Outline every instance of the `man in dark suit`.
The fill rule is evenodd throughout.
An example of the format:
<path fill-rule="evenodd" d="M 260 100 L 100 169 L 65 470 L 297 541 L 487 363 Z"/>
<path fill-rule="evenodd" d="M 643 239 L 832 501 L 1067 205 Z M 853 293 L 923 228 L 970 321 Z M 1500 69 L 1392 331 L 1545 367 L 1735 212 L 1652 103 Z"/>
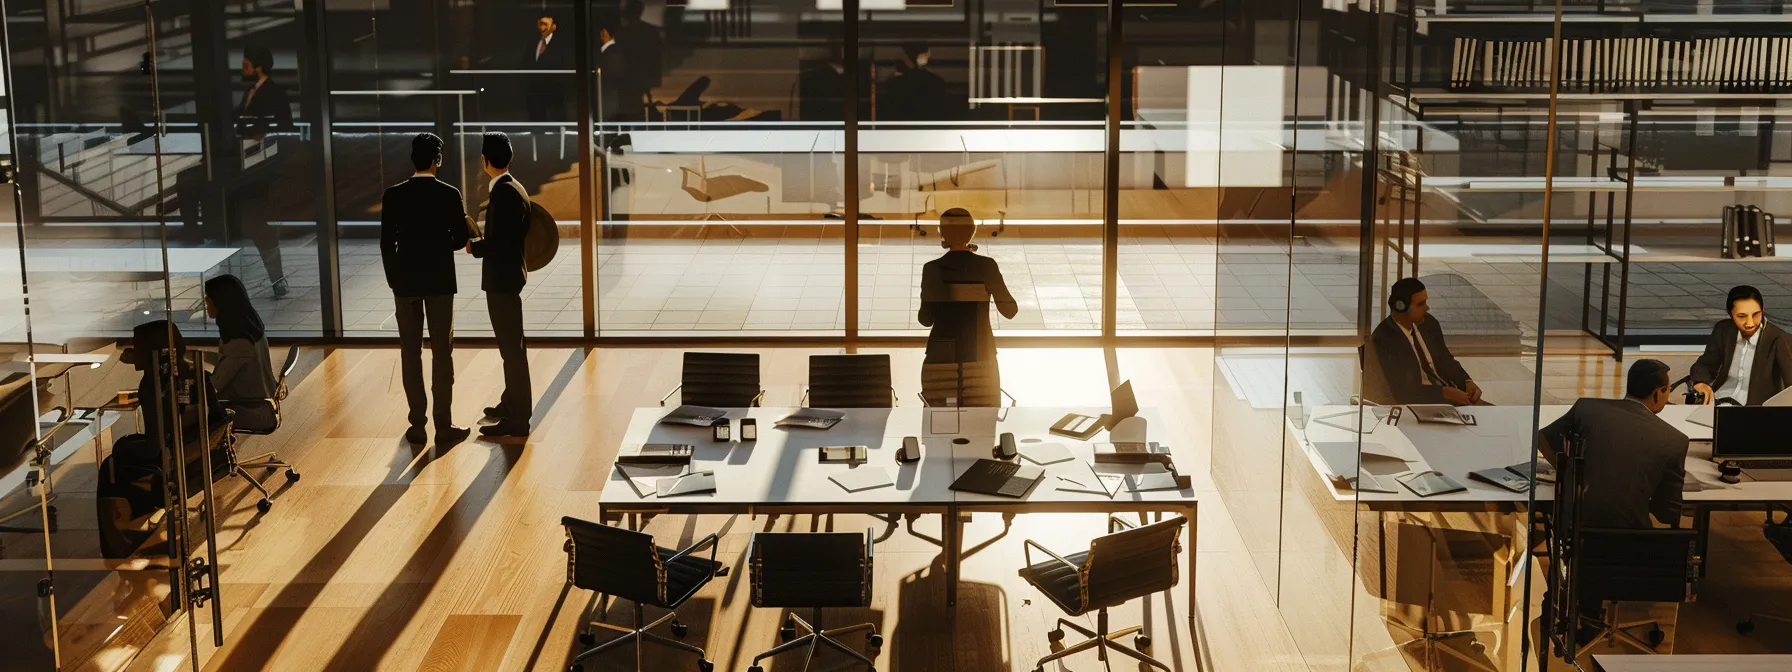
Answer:
<path fill-rule="evenodd" d="M 525 99 L 529 121 L 535 122 L 563 122 L 567 120 L 564 90 L 570 87 L 571 78 L 564 74 L 525 74 Z M 557 24 L 553 15 L 542 15 L 537 20 L 538 36 L 531 44 L 523 59 L 522 70 L 570 70 L 573 66 L 572 51 L 574 47 L 571 40 L 556 38 Z"/>
<path fill-rule="evenodd" d="M 1702 354 L 1690 369 L 1690 382 L 1694 389 L 1703 393 L 1706 405 L 1727 399 L 1742 405 L 1760 405 L 1792 384 L 1792 339 L 1788 339 L 1784 331 L 1764 320 L 1764 302 L 1760 292 L 1752 286 L 1742 285 L 1731 289 L 1726 300 L 1730 319 L 1716 322 Z"/>
<path fill-rule="evenodd" d="M 884 90 L 878 101 L 878 121 L 947 121 L 956 119 L 962 108 L 954 109 L 948 98 L 948 86 L 942 77 L 928 69 L 930 51 L 925 45 L 909 44 L 903 46 L 904 60 L 893 76 L 884 83 Z"/>
<path fill-rule="evenodd" d="M 1555 465 L 1570 427 L 1578 426 L 1582 441 L 1587 489 L 1579 521 L 1584 526 L 1636 529 L 1650 529 L 1650 516 L 1666 526 L 1678 525 L 1689 437 L 1657 417 L 1670 398 L 1669 366 L 1657 360 L 1643 359 L 1631 364 L 1626 381 L 1626 398 L 1620 400 L 1585 398 L 1577 400 L 1567 413 L 1540 431 L 1544 459 Z"/>
<path fill-rule="evenodd" d="M 615 109 L 620 113 L 633 114 L 651 100 L 652 90 L 661 84 L 663 71 L 663 42 L 660 29 L 642 20 L 643 6 L 640 0 L 625 0 L 621 7 L 621 22 L 614 35 L 614 44 L 600 52 L 601 61 L 619 66 L 615 84 L 619 103 Z M 613 52 L 615 57 L 606 59 L 602 57 Z"/>
<path fill-rule="evenodd" d="M 1643 359 L 1632 363 L 1626 379 L 1626 399 L 1581 398 L 1565 414 L 1540 431 L 1539 446 L 1543 458 L 1553 465 L 1559 462 L 1570 428 L 1578 431 L 1584 470 L 1581 477 L 1587 487 L 1578 517 L 1579 526 L 1626 529 L 1652 529 L 1654 520 L 1674 528 L 1679 522 L 1689 438 L 1656 415 L 1668 404 L 1672 389 L 1669 366 L 1657 360 Z M 1601 619 L 1605 606 L 1595 596 L 1582 599 L 1580 609 L 1583 618 Z M 1591 627 L 1583 627 L 1582 642 L 1596 635 Z"/>
<path fill-rule="evenodd" d="M 1482 392 L 1446 345 L 1439 320 L 1429 317 L 1428 293 L 1423 283 L 1415 278 L 1403 278 L 1391 287 L 1388 303 L 1390 314 L 1372 332 L 1365 367 L 1365 376 L 1378 376 L 1385 389 L 1368 393 L 1377 402 L 1396 404 L 1423 404 L 1446 403 L 1457 405 L 1482 404 Z"/>
<path fill-rule="evenodd" d="M 290 99 L 284 87 L 271 76 L 275 63 L 270 49 L 257 45 L 245 46 L 240 75 L 250 85 L 234 111 L 233 131 L 240 144 L 212 154 L 219 157 L 209 175 L 205 166 L 190 167 L 176 175 L 176 198 L 185 231 L 202 230 L 203 243 L 224 242 L 232 236 L 252 238 L 276 297 L 285 296 L 289 290 L 283 266 L 277 231 L 269 224 L 266 210 L 271 184 L 281 178 L 279 167 L 287 162 L 271 132 L 292 132 L 295 128 Z M 224 216 L 214 216 L 205 206 L 208 189 L 217 188 L 213 196 L 225 199 Z M 200 213 L 204 208 L 208 218 L 201 230 Z"/>
<path fill-rule="evenodd" d="M 410 159 L 416 171 L 410 179 L 385 189 L 381 206 L 381 255 L 388 283 L 395 295 L 397 324 L 401 343 L 401 370 L 409 411 L 410 426 L 404 437 L 415 445 L 428 441 L 424 426 L 428 401 L 424 389 L 421 356 L 424 323 L 427 319 L 433 364 L 434 418 L 438 445 L 451 445 L 467 438 L 469 429 L 452 425 L 451 416 L 454 369 L 452 351 L 453 302 L 457 287 L 453 254 L 467 244 L 469 223 L 459 190 L 435 178 L 442 161 L 443 141 L 430 132 L 415 136 Z"/>
<path fill-rule="evenodd" d="M 503 133 L 484 134 L 481 153 L 484 172 L 492 178 L 488 186 L 490 200 L 482 236 L 468 244 L 469 253 L 482 259 L 482 288 L 486 296 L 493 332 L 503 363 L 505 387 L 498 404 L 485 409 L 487 415 L 499 421 L 480 429 L 482 437 L 527 437 L 530 428 L 532 393 L 524 333 L 521 292 L 526 283 L 524 241 L 529 229 L 530 205 L 522 185 L 508 172 L 514 153 L 508 137 Z"/>

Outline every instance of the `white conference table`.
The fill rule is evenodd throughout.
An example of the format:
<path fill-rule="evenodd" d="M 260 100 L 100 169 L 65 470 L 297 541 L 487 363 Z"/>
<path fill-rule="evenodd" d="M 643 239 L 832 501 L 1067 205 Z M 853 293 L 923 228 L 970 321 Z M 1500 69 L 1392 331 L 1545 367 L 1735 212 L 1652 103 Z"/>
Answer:
<path fill-rule="evenodd" d="M 205 275 L 240 251 L 235 247 L 168 247 L 165 266 L 162 248 L 152 247 L 31 248 L 26 251 L 25 268 L 32 273 L 162 273 L 166 267 L 169 275 Z M 19 266 L 18 255 L 0 255 L 0 271 L 16 272 Z"/>
<path fill-rule="evenodd" d="M 1792 655 L 1755 654 L 1679 655 L 1652 656 L 1646 655 L 1621 655 L 1599 654 L 1593 657 L 1600 668 L 1606 672 L 1784 672 L 1792 669 Z"/>
<path fill-rule="evenodd" d="M 1057 475 L 1072 475 L 1092 458 L 1095 443 L 1108 441 L 1105 431 L 1085 442 L 1049 434 L 1049 427 L 1069 411 L 1099 416 L 1106 409 L 1023 407 L 951 410 L 909 406 L 891 409 L 846 409 L 846 419 L 830 430 L 776 429 L 774 423 L 796 409 L 768 407 L 726 409 L 737 430 L 740 417 L 754 417 L 758 426 L 757 442 L 714 442 L 708 428 L 659 424 L 669 407 L 636 408 L 620 445 L 623 452 L 645 443 L 681 443 L 695 446 L 691 470 L 714 470 L 717 488 L 714 493 L 661 498 L 639 492 L 618 469 L 607 463 L 608 479 L 598 501 L 602 519 L 640 514 L 871 513 L 935 513 L 943 516 L 948 604 L 955 604 L 962 535 L 959 512 L 1042 513 L 1128 513 L 1167 512 L 1186 515 L 1190 538 L 1187 550 L 1189 598 L 1195 598 L 1197 499 L 1194 489 L 1130 492 L 1123 484 L 1113 497 L 1056 489 Z M 951 491 L 950 484 L 979 458 L 989 458 L 999 434 L 1013 432 L 1023 454 L 1034 443 L 1061 443 L 1079 459 L 1047 466 L 1045 477 L 1023 497 L 1012 498 Z M 888 469 L 895 485 L 849 493 L 828 478 L 856 466 L 820 463 L 816 449 L 825 445 L 867 445 L 867 466 Z M 1183 474 L 1207 469 L 1167 438 L 1166 426 L 1154 409 L 1143 409 L 1148 425 L 1160 428 L 1154 438 L 1168 445 Z M 923 452 L 918 463 L 898 464 L 894 457 L 905 435 L 920 438 Z M 1144 467 L 1103 464 L 1096 471 L 1118 474 L 1138 474 Z"/>
<path fill-rule="evenodd" d="M 1358 501 L 1373 508 L 1401 508 L 1423 502 L 1437 506 L 1452 503 L 1474 505 L 1528 502 L 1526 493 L 1515 493 L 1468 477 L 1469 472 L 1528 462 L 1532 445 L 1532 406 L 1494 406 L 1466 407 L 1460 410 L 1478 419 L 1476 427 L 1420 423 L 1407 411 L 1397 425 L 1375 422 L 1373 431 L 1363 435 L 1362 441 L 1418 453 L 1421 460 L 1383 472 L 1371 465 L 1371 474 L 1388 475 L 1429 469 L 1439 471 L 1468 487 L 1467 491 L 1425 498 L 1405 490 L 1395 493 L 1358 492 L 1333 485 L 1326 465 L 1313 446 L 1313 442 L 1356 442 L 1354 427 L 1358 410 L 1375 411 L 1373 407 L 1323 406 L 1315 409 L 1304 431 L 1289 421 L 1289 428 L 1337 501 Z M 1698 489 L 1682 492 L 1688 505 L 1792 502 L 1792 481 L 1754 480 L 1745 471 L 1740 484 L 1721 483 L 1717 466 L 1710 458 L 1711 428 L 1687 421 L 1695 406 L 1669 405 L 1657 416 L 1692 439 L 1686 465 L 1688 476 Z M 1568 405 L 1545 405 L 1538 412 L 1539 425 L 1546 426 L 1568 411 Z M 1553 498 L 1553 487 L 1545 484 L 1536 491 L 1539 499 Z"/>
<path fill-rule="evenodd" d="M 863 154 L 960 153 L 1104 153 L 1107 138 L 1103 128 L 962 128 L 944 127 L 860 130 L 858 151 Z M 632 152 L 650 154 L 840 153 L 846 149 L 843 129 L 798 129 L 724 126 L 711 129 L 665 130 L 623 128 L 606 131 L 628 133 Z M 1232 151 L 1293 150 L 1302 151 L 1360 151 L 1320 130 L 1288 131 L 1277 126 L 1245 132 L 1220 133 L 1218 129 L 1122 129 L 1120 151 L 1129 153 L 1146 152 Z"/>

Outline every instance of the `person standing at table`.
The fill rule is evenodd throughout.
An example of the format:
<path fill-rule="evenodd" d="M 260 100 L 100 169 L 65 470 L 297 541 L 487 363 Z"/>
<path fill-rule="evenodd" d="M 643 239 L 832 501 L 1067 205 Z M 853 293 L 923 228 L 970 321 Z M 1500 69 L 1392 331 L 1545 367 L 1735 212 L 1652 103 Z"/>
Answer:
<path fill-rule="evenodd" d="M 1764 298 L 1754 286 L 1740 285 L 1730 290 L 1727 297 L 1728 318 L 1715 323 L 1703 353 L 1691 367 L 1689 381 L 1693 388 L 1703 394 L 1706 405 L 1728 400 L 1740 405 L 1760 405 L 1792 384 L 1792 341 L 1782 329 L 1764 320 Z"/>
<path fill-rule="evenodd" d="M 923 266 L 918 322 L 931 328 L 923 368 L 923 393 L 929 404 L 965 406 L 970 407 L 1000 406 L 1000 382 L 989 305 L 992 300 L 1003 317 L 1013 319 L 1018 313 L 1018 304 L 1008 289 L 995 259 L 977 254 L 971 242 L 977 225 L 969 210 L 952 208 L 943 213 L 940 220 L 941 245 L 948 251 Z"/>
<path fill-rule="evenodd" d="M 386 189 L 381 202 L 381 256 L 388 284 L 394 293 L 401 350 L 402 379 L 409 410 L 406 440 L 416 445 L 428 442 L 425 425 L 429 400 L 424 390 L 421 357 L 424 325 L 427 321 L 432 358 L 432 390 L 434 394 L 434 417 L 438 446 L 448 446 L 467 439 L 470 430 L 452 424 L 452 392 L 454 375 L 452 332 L 454 295 L 458 292 L 453 254 L 467 245 L 469 222 L 459 190 L 435 178 L 442 161 L 443 141 L 432 133 L 415 135 L 410 158 L 415 171 L 409 179 Z"/>
<path fill-rule="evenodd" d="M 523 186 L 508 172 L 514 153 L 508 137 L 503 133 L 493 132 L 484 134 L 481 153 L 484 172 L 492 178 L 488 185 L 490 200 L 482 236 L 470 242 L 467 249 L 473 256 L 482 259 L 482 288 L 485 293 L 493 331 L 502 360 L 505 385 L 499 403 L 485 409 L 486 415 L 498 421 L 480 429 L 480 435 L 491 438 L 526 438 L 530 429 L 532 393 L 524 332 L 521 292 L 526 284 L 524 241 L 529 230 L 530 204 Z"/>
<path fill-rule="evenodd" d="M 1398 280 L 1391 289 L 1387 304 L 1390 314 L 1372 331 L 1365 375 L 1378 376 L 1385 389 L 1366 394 L 1378 402 L 1392 404 L 1428 404 L 1449 403 L 1457 406 L 1482 404 L 1482 392 L 1447 346 L 1439 320 L 1429 316 L 1428 290 L 1420 280 L 1411 277 Z"/>
<path fill-rule="evenodd" d="M 525 100 L 529 122 L 563 122 L 567 120 L 564 91 L 571 81 L 565 74 L 529 74 L 525 77 Z M 566 40 L 557 39 L 557 22 L 553 15 L 542 15 L 536 20 L 537 34 L 523 60 L 523 70 L 571 70 L 573 61 L 571 55 L 572 45 Z"/>

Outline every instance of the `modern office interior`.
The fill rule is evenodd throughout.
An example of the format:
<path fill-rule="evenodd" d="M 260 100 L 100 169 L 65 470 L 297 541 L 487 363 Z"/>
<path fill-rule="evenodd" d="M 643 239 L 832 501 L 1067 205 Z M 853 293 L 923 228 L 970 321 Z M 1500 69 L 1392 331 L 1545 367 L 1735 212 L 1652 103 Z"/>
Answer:
<path fill-rule="evenodd" d="M 1774 221 L 1792 206 L 1792 7 L 1774 0 L 292 0 L 0 0 L 3 19 L 0 277 L 0 667 L 10 670 L 1278 671 L 1792 670 L 1792 392 L 1792 267 L 1777 261 Z M 421 353 L 421 306 L 395 287 L 393 231 L 420 217 L 386 189 L 431 179 L 453 188 L 473 226 L 455 239 Z M 529 227 L 522 289 L 491 285 L 494 256 L 463 253 L 504 226 Z M 492 223 L 511 200 L 502 172 L 527 195 L 528 219 Z M 222 380 L 251 368 L 262 392 L 232 398 Z"/>

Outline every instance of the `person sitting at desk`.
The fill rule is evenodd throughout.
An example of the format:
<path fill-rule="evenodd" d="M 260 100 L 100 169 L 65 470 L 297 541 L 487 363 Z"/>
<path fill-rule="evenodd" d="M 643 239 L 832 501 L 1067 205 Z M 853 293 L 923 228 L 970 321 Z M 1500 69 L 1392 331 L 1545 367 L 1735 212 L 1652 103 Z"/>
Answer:
<path fill-rule="evenodd" d="M 955 401 L 949 405 L 976 407 L 1000 406 L 1000 386 L 989 306 L 990 299 L 1005 318 L 1013 319 L 1019 306 L 1005 284 L 996 260 L 977 254 L 970 242 L 976 231 L 976 223 L 970 212 L 962 208 L 951 208 L 940 218 L 941 245 L 949 251 L 923 266 L 918 323 L 931 328 L 923 368 L 923 394 L 930 404 L 941 405 L 949 398 Z M 971 301 L 953 294 L 953 286 L 978 286 L 979 300 Z"/>
<path fill-rule="evenodd" d="M 219 354 L 212 376 L 220 398 L 236 414 L 233 421 L 237 426 L 258 430 L 272 430 L 277 422 L 272 401 L 276 385 L 263 323 L 250 301 L 243 283 L 236 276 L 225 274 L 204 282 L 206 313 L 214 320 L 219 332 Z"/>
<path fill-rule="evenodd" d="M 189 448 L 198 445 L 199 427 L 199 407 L 190 401 L 176 402 L 180 399 L 192 400 L 197 398 L 197 382 L 202 380 L 205 387 L 206 410 L 214 445 L 221 439 L 230 421 L 230 413 L 216 395 L 211 374 L 198 375 L 186 360 L 187 350 L 180 331 L 166 320 L 155 320 L 134 327 L 130 362 L 141 373 L 138 394 L 144 436 L 154 437 L 160 434 L 164 446 L 174 446 L 174 428 L 167 423 L 178 406 L 182 440 Z"/>
<path fill-rule="evenodd" d="M 1626 399 L 1579 398 L 1566 414 L 1541 430 L 1539 443 L 1544 459 L 1556 465 L 1570 427 L 1578 427 L 1582 441 L 1587 489 L 1579 522 L 1584 526 L 1629 529 L 1651 529 L 1650 517 L 1672 527 L 1679 522 L 1682 489 L 1689 438 L 1657 415 L 1668 403 L 1671 391 L 1668 365 L 1657 360 L 1641 359 L 1632 364 L 1626 377 Z"/>
<path fill-rule="evenodd" d="M 1726 399 L 1741 405 L 1760 405 L 1792 384 L 1792 342 L 1780 328 L 1765 321 L 1763 296 L 1754 286 L 1740 285 L 1730 290 L 1727 299 L 1729 318 L 1715 323 L 1704 351 L 1690 369 L 1689 383 L 1702 394 L 1707 406 Z"/>
<path fill-rule="evenodd" d="M 1450 351 L 1444 340 L 1440 322 L 1429 316 L 1428 293 L 1424 284 L 1415 277 L 1398 280 L 1391 289 L 1388 304 L 1390 314 L 1372 332 L 1364 374 L 1370 377 L 1378 375 L 1386 389 L 1365 396 L 1382 396 L 1377 402 L 1395 404 L 1424 404 L 1447 403 L 1460 406 L 1482 403 L 1482 391 Z"/>

